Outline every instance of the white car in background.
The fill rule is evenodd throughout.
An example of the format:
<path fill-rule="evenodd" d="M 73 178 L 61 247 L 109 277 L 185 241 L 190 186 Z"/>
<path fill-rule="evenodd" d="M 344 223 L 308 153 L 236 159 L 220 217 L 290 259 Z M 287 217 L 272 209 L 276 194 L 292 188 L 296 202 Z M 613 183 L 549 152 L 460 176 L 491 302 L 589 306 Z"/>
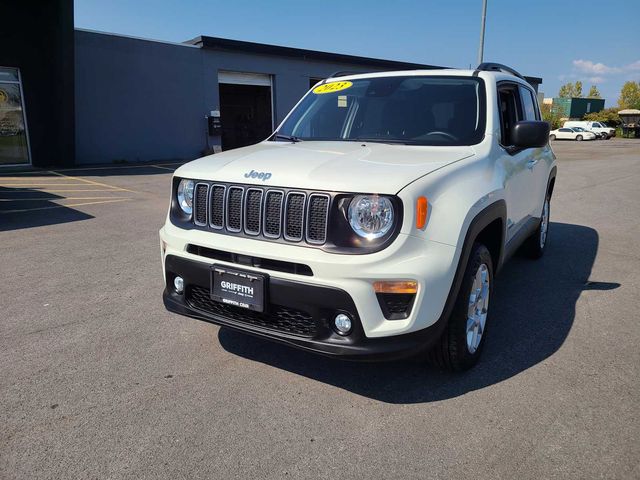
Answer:
<path fill-rule="evenodd" d="M 599 134 L 602 138 L 609 139 L 615 136 L 615 129 L 607 126 L 601 122 L 593 121 L 566 121 L 563 125 L 564 128 L 572 128 L 579 127 L 592 132 L 598 135 Z"/>
<path fill-rule="evenodd" d="M 569 128 L 564 128 L 552 130 L 549 135 L 549 140 L 574 140 L 578 141 L 587 140 L 595 140 L 596 136 L 594 133 L 587 131 L 579 127 Z"/>
<path fill-rule="evenodd" d="M 578 126 L 574 126 L 572 127 L 568 127 L 575 131 L 582 132 L 589 132 L 594 134 L 596 140 L 605 139 L 606 139 L 606 135 L 607 134 L 588 130 L 586 128 Z"/>

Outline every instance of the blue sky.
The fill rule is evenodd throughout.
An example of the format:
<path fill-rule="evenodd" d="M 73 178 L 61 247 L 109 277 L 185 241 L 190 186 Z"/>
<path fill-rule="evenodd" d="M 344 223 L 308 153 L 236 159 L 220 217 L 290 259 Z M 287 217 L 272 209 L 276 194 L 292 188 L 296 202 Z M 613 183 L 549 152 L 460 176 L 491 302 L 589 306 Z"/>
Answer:
<path fill-rule="evenodd" d="M 75 27 L 178 42 L 204 35 L 365 56 L 465 68 L 476 65 L 482 0 L 396 0 L 392 1 L 354 0 L 331 1 L 283 0 L 260 1 L 256 0 L 135 0 L 75 0 Z M 638 21 L 640 17 L 640 0 L 525 1 L 519 0 L 488 0 L 485 60 L 508 64 L 526 75 L 542 76 L 544 96 L 556 96 L 560 85 L 568 81 L 583 80 L 585 91 L 595 83 L 610 107 L 615 104 L 622 84 L 627 80 L 640 80 L 640 55 Z M 626 36 L 628 44 L 621 43 Z"/>

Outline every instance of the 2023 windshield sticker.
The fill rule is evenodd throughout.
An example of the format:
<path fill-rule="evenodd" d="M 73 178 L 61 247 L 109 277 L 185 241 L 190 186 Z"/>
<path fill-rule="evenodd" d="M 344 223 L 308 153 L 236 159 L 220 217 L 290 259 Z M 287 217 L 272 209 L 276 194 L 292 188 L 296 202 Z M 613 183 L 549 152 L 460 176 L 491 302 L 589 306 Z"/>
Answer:
<path fill-rule="evenodd" d="M 337 82 L 332 82 L 320 85 L 313 89 L 313 94 L 323 94 L 336 92 L 350 88 L 353 84 L 349 81 L 341 81 Z"/>

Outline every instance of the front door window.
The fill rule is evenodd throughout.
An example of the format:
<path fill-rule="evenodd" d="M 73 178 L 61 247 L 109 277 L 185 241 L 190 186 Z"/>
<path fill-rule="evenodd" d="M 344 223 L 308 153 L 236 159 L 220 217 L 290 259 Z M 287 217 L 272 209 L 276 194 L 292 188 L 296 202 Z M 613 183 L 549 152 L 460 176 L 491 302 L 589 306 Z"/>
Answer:
<path fill-rule="evenodd" d="M 20 77 L 18 69 L 12 68 L 0 67 L 0 165 L 25 164 L 30 163 L 29 149 Z"/>

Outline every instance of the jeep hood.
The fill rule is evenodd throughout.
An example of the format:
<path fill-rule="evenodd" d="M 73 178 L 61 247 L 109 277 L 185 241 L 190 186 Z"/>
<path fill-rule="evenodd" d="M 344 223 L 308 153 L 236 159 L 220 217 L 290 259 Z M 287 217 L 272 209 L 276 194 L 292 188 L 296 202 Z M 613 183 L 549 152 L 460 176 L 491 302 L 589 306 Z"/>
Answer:
<path fill-rule="evenodd" d="M 315 190 L 394 194 L 416 179 L 446 165 L 474 155 L 474 149 L 468 146 L 452 147 L 420 146 L 357 142 L 342 142 L 304 141 L 296 143 L 266 141 L 255 145 L 208 156 L 188 163 L 176 170 L 175 175 L 180 177 L 224 182 L 286 187 Z M 248 176 L 252 171 L 270 173 L 259 178 Z"/>

